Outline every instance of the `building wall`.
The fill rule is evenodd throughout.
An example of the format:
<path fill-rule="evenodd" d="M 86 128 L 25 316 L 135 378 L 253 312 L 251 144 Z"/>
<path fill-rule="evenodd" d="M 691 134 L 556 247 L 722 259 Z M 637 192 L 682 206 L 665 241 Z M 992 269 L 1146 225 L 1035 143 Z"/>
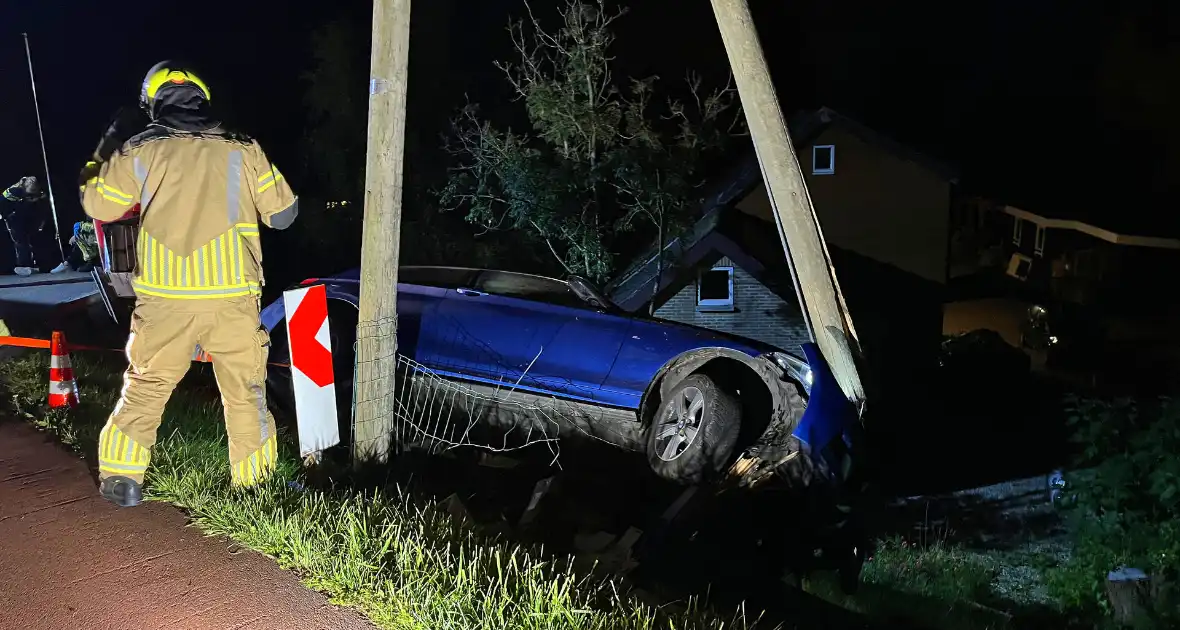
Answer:
<path fill-rule="evenodd" d="M 723 258 L 712 267 L 734 267 L 733 284 L 734 312 L 702 312 L 697 310 L 697 284 L 695 279 L 670 298 L 654 312 L 657 317 L 737 335 L 764 342 L 791 352 L 799 352 L 799 345 L 809 340 L 808 332 L 797 305 L 789 304 L 761 284 L 752 276 L 726 258 Z"/>
<path fill-rule="evenodd" d="M 885 150 L 866 143 L 834 124 L 810 144 L 799 148 L 798 158 L 827 243 L 899 268 L 931 281 L 946 284 L 950 212 L 951 183 L 915 162 L 905 160 Z M 760 186 L 737 205 L 740 210 L 773 222 L 772 210 L 764 188 Z M 812 175 L 812 145 L 831 145 L 835 147 L 834 175 Z"/>

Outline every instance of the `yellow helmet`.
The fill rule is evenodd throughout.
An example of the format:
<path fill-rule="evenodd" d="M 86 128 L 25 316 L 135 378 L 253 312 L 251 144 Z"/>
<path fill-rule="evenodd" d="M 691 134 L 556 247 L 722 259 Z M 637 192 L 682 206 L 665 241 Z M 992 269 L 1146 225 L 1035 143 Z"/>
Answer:
<path fill-rule="evenodd" d="M 161 94 L 180 88 L 197 91 L 207 101 L 211 100 L 210 92 L 206 84 L 194 73 L 170 61 L 165 61 L 157 64 L 150 69 L 146 75 L 141 86 L 140 105 L 149 115 Z"/>

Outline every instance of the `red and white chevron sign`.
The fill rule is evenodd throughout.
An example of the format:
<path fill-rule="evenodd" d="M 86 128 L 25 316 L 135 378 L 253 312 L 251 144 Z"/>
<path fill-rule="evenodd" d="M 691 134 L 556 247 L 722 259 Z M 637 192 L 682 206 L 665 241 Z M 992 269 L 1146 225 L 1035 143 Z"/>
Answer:
<path fill-rule="evenodd" d="M 291 374 L 302 458 L 340 443 L 326 291 L 323 284 L 284 291 L 284 299 L 290 355 Z"/>

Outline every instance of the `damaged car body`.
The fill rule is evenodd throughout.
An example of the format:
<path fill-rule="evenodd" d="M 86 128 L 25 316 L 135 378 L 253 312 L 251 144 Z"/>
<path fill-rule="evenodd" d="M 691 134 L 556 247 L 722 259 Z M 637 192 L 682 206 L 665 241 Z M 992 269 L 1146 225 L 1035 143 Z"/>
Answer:
<path fill-rule="evenodd" d="M 562 280 L 502 271 L 439 267 L 402 267 L 399 273 L 398 347 L 412 375 L 397 396 L 405 414 L 422 414 L 445 398 L 455 411 L 476 422 L 501 429 L 541 432 L 551 436 L 595 439 L 645 456 L 654 473 L 675 483 L 754 487 L 776 478 L 791 486 L 841 486 L 849 476 L 860 414 L 845 397 L 815 344 L 803 344 L 801 357 L 758 342 L 695 327 L 621 312 L 583 279 Z M 332 313 L 335 362 L 349 364 L 337 382 L 350 387 L 353 333 L 348 327 L 359 301 L 359 274 L 355 271 L 301 283 L 325 285 Z M 263 309 L 262 323 L 272 334 L 272 362 L 285 363 L 284 307 L 281 298 Z M 268 380 L 277 405 L 290 400 L 290 369 L 273 366 Z"/>

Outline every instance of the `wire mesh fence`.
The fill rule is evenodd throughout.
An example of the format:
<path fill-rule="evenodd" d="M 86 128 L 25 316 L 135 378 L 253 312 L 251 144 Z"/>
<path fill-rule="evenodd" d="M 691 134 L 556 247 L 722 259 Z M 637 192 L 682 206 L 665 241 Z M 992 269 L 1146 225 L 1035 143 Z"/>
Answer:
<path fill-rule="evenodd" d="M 408 345 L 390 356 L 388 344 L 379 344 L 373 360 L 357 359 L 355 395 L 358 410 L 369 403 L 386 412 L 392 453 L 412 448 L 436 453 L 457 448 L 477 448 L 500 453 L 544 445 L 559 466 L 560 438 L 572 436 L 595 440 L 630 450 L 642 448 L 643 432 L 632 411 L 609 408 L 589 398 L 567 374 L 567 370 L 550 369 L 554 362 L 546 362 L 546 346 L 525 344 L 501 347 L 476 338 L 455 321 L 441 318 L 431 324 L 431 344 Z M 377 369 L 388 370 L 383 362 L 393 356 L 392 378 L 376 373 Z M 367 331 L 358 331 L 358 344 L 365 342 Z M 403 331 L 403 340 L 414 340 L 414 335 Z M 564 356 L 558 363 L 566 365 Z"/>

